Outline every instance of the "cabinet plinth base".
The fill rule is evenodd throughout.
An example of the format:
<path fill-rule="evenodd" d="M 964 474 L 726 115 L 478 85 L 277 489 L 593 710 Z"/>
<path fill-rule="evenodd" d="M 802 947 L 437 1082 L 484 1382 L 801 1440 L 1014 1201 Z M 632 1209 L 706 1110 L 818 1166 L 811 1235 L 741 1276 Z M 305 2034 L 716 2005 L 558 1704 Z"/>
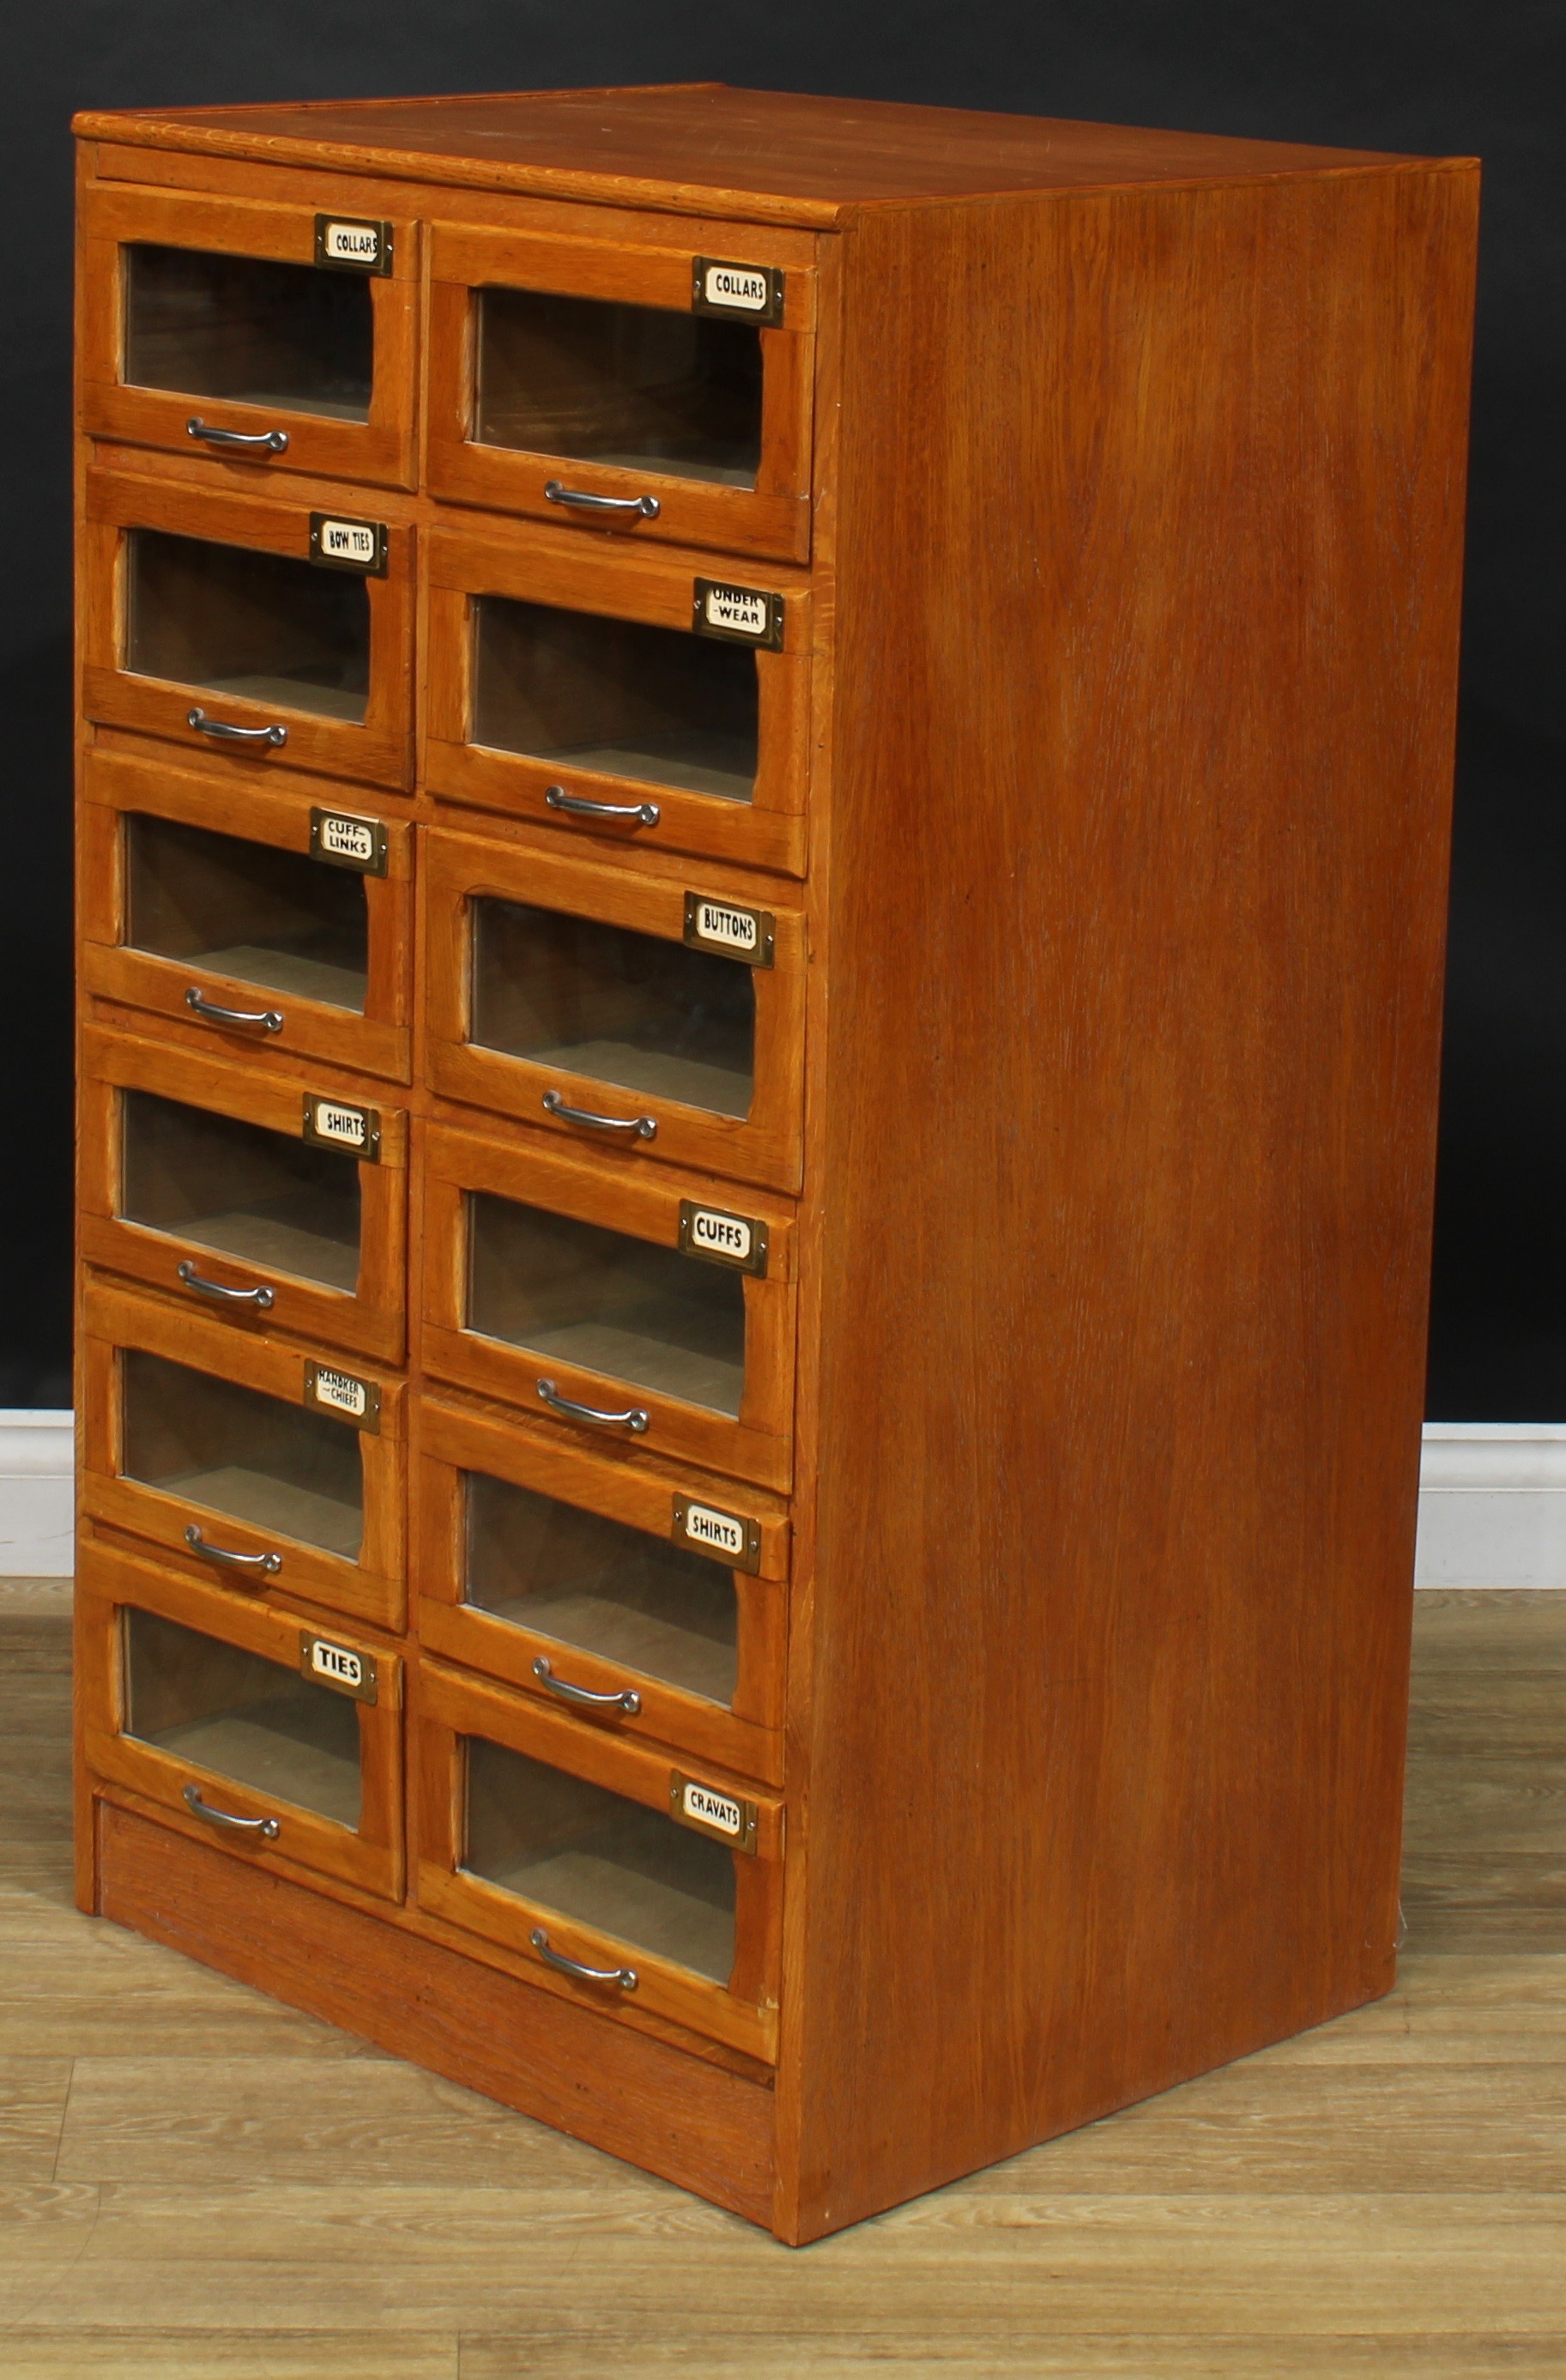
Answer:
<path fill-rule="evenodd" d="M 276 1998 L 770 2228 L 772 2218 L 773 2092 L 607 2021 L 407 1931 L 205 1847 L 105 1800 L 98 1802 L 99 1913 Z"/>

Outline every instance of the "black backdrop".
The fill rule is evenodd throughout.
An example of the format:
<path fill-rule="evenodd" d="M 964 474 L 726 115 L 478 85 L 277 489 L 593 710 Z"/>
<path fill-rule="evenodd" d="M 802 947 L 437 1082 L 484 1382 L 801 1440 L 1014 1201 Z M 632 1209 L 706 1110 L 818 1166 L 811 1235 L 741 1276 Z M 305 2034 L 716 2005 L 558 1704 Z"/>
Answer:
<path fill-rule="evenodd" d="M 1562 468 L 1566 433 L 1566 213 L 1561 203 L 1566 12 L 1561 0 L 919 0 L 858 12 L 840 0 L 261 0 L 245 8 L 200 0 L 14 0 L 0 95 L 4 319 L 0 319 L 0 466 L 6 525 L 0 584 L 0 744 L 6 783 L 0 874 L 0 1027 L 6 1123 L 0 1222 L 0 1405 L 68 1402 L 68 362 L 71 164 L 67 123 L 74 108 L 506 89 L 693 79 L 1425 152 L 1480 153 L 1486 173 L 1463 689 L 1429 1408 L 1435 1418 L 1566 1419 L 1566 1292 L 1559 1218 L 1566 1175 L 1566 981 L 1560 918 L 1566 879 Z"/>

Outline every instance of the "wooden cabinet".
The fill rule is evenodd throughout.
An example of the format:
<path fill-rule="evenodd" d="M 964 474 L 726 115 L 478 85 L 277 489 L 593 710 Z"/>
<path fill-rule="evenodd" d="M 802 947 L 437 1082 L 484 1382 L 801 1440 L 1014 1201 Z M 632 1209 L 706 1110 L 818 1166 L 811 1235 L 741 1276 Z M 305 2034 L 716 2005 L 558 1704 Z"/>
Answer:
<path fill-rule="evenodd" d="M 1473 164 L 694 87 L 80 117 L 80 1898 L 224 1968 L 806 2241 L 1373 1998 L 1391 1983 L 1433 1160 L 1475 189 Z"/>

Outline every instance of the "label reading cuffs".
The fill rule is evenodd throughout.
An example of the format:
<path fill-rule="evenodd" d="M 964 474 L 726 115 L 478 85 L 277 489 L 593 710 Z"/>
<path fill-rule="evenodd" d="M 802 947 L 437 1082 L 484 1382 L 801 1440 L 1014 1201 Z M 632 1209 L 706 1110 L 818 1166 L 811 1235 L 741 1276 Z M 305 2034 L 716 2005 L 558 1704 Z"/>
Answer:
<path fill-rule="evenodd" d="M 671 1815 L 680 1823 L 718 1839 L 745 1852 L 754 1853 L 757 1847 L 758 1811 L 756 1803 L 724 1792 L 674 1770 L 671 1775 L 670 1792 Z"/>
<path fill-rule="evenodd" d="M 697 577 L 693 589 L 693 629 L 698 634 L 745 643 L 759 649 L 777 650 L 783 648 L 784 630 L 784 604 L 781 594 Z"/>
<path fill-rule="evenodd" d="M 679 1214 L 678 1245 L 682 1252 L 736 1268 L 759 1277 L 766 1276 L 768 1257 L 768 1227 L 764 1221 L 681 1199 Z"/>
<path fill-rule="evenodd" d="M 377 1698 L 377 1665 L 373 1657 L 302 1630 L 299 1638 L 300 1668 L 304 1676 L 366 1703 L 374 1704 Z"/>
<path fill-rule="evenodd" d="M 685 895 L 684 940 L 687 946 L 716 950 L 755 965 L 771 966 L 773 962 L 775 920 L 772 914 L 740 906 L 717 897 L 687 891 Z"/>
<path fill-rule="evenodd" d="M 729 261 L 698 257 L 693 260 L 693 307 L 696 310 L 741 317 L 759 323 L 775 323 L 782 321 L 785 278 L 781 271 Z"/>
<path fill-rule="evenodd" d="M 382 821 L 312 807 L 310 814 L 310 856 L 366 874 L 383 876 L 387 873 L 387 831 Z"/>
<path fill-rule="evenodd" d="M 322 566 L 343 569 L 364 575 L 386 576 L 386 531 L 383 524 L 312 513 L 310 525 L 310 560 Z"/>
<path fill-rule="evenodd" d="M 308 1142 L 350 1150 L 366 1162 L 379 1162 L 381 1145 L 381 1125 L 379 1112 L 325 1097 L 304 1095 L 303 1136 Z"/>
<path fill-rule="evenodd" d="M 315 219 L 315 261 L 319 266 L 385 276 L 391 273 L 393 238 L 391 224 L 382 221 L 340 218 L 318 213 Z"/>
<path fill-rule="evenodd" d="M 379 1431 L 381 1391 L 377 1384 L 312 1359 L 306 1361 L 302 1399 L 306 1405 L 346 1420 L 372 1434 Z"/>
<path fill-rule="evenodd" d="M 673 1499 L 673 1536 L 676 1541 L 722 1562 L 725 1566 L 753 1574 L 759 1571 L 760 1555 L 760 1531 L 757 1522 L 677 1494 Z"/>

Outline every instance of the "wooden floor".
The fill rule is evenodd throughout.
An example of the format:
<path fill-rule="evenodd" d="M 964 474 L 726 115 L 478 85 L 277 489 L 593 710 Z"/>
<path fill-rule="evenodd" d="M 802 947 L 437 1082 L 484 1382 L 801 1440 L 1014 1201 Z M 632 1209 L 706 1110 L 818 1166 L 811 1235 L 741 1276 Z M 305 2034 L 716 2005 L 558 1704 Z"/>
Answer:
<path fill-rule="evenodd" d="M 681 2380 L 772 2380 L 782 2374 L 1121 2375 L 1121 2380 L 1515 2379 L 1566 2375 L 1566 1596 L 1431 1593 L 1420 1597 L 1405 1887 L 1409 1936 L 1397 1993 L 1376 2007 L 814 2248 L 789 2252 L 738 2221 L 72 1909 L 67 1880 L 67 1617 L 59 1589 L 0 1585 L 0 2372 L 21 2380 L 522 2380 L 522 2375 L 678 2374 Z"/>

